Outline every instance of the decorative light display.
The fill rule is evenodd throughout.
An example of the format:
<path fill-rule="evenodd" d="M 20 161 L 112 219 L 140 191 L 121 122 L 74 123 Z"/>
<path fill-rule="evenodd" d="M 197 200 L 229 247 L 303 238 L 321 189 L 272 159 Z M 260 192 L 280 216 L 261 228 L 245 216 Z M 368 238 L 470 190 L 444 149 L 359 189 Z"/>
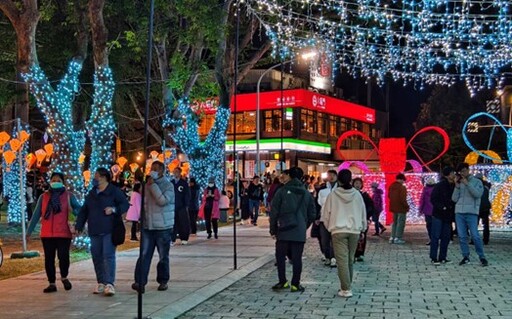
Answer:
<path fill-rule="evenodd" d="M 224 153 L 226 138 L 226 134 L 230 113 L 229 107 L 222 106 L 218 107 L 214 123 L 206 139 L 201 142 L 198 130 L 198 125 L 199 117 L 194 112 L 188 99 L 185 98 L 179 101 L 178 105 L 173 115 L 169 114 L 164 121 L 164 126 L 172 128 L 170 135 L 171 137 L 184 153 L 188 155 L 191 171 L 190 175 L 196 178 L 197 183 L 202 188 L 206 187 L 208 182 L 208 177 L 214 177 L 217 186 L 223 185 L 223 175 Z"/>
<path fill-rule="evenodd" d="M 340 67 L 354 76 L 365 77 L 375 77 L 380 84 L 388 74 L 395 80 L 402 79 L 406 82 L 417 83 L 421 88 L 425 84 L 437 84 L 450 85 L 460 80 L 465 82 L 471 93 L 483 88 L 501 86 L 505 77 L 511 74 L 506 71 L 512 60 L 512 25 L 511 2 L 503 0 L 421 0 L 353 0 L 345 1 L 323 0 L 291 0 L 287 1 L 271 0 L 245 0 L 247 11 L 259 19 L 273 43 L 274 53 L 285 57 L 295 51 L 317 47 L 331 53 L 331 60 L 338 62 Z"/>
<path fill-rule="evenodd" d="M 79 158 L 85 144 L 85 131 L 81 130 L 75 130 L 73 123 L 73 115 L 72 108 L 75 95 L 79 89 L 79 85 L 78 78 L 82 68 L 82 63 L 76 60 L 72 60 L 69 65 L 66 73 L 58 85 L 56 89 L 52 87 L 43 70 L 36 64 L 31 66 L 28 73 L 22 75 L 24 79 L 29 85 L 30 90 L 36 100 L 37 105 L 44 115 L 48 126 L 47 132 L 51 135 L 53 143 L 53 156 L 50 170 L 62 172 L 66 175 L 66 180 L 69 190 L 78 194 L 82 194 L 84 189 Z"/>
<path fill-rule="evenodd" d="M 110 67 L 98 67 L 95 72 L 94 79 L 94 92 L 92 109 L 92 113 L 87 123 L 88 133 L 92 146 L 90 166 L 90 171 L 95 172 L 97 168 L 102 167 L 108 168 L 111 164 L 111 148 L 114 137 L 115 127 L 112 102 L 113 98 L 115 85 Z"/>
<path fill-rule="evenodd" d="M 511 198 L 512 192 L 512 165 L 496 165 L 475 165 L 470 167 L 471 173 L 474 174 L 479 173 L 483 175 L 484 179 L 491 184 L 489 194 L 491 205 L 491 210 L 490 221 L 495 227 L 504 228 L 510 227 L 506 222 L 510 223 L 511 218 L 510 213 L 512 206 Z"/>
<path fill-rule="evenodd" d="M 342 159 L 344 158 L 343 154 L 340 149 L 346 139 L 356 135 L 369 142 L 374 147 L 374 151 L 378 152 L 380 163 L 380 168 L 384 175 L 385 179 L 386 191 L 395 180 L 395 175 L 404 171 L 407 163 L 406 156 L 406 150 L 410 148 L 422 164 L 409 161 L 415 172 L 421 171 L 423 166 L 428 168 L 428 165 L 440 158 L 447 152 L 450 142 L 448 135 L 443 129 L 433 126 L 423 128 L 415 133 L 406 145 L 406 138 L 381 138 L 379 142 L 379 147 L 372 141 L 368 135 L 360 131 L 354 130 L 348 131 L 342 134 L 338 139 L 336 149 Z M 431 131 L 440 135 L 443 139 L 444 148 L 436 157 L 425 163 L 412 144 L 416 137 Z M 386 210 L 386 221 L 388 224 L 392 222 L 392 216 L 390 212 Z M 385 206 L 389 208 L 389 198 L 385 197 L 384 200 L 386 202 Z M 368 157 L 371 155 L 369 152 Z"/>
<path fill-rule="evenodd" d="M 512 128 L 508 128 L 503 125 L 496 117 L 488 113 L 484 112 L 480 112 L 472 115 L 468 118 L 464 125 L 462 129 L 462 133 L 463 139 L 467 146 L 474 152 L 480 156 L 493 161 L 497 160 L 501 162 L 508 163 L 512 163 Z M 502 128 L 506 133 L 507 138 L 506 147 L 508 160 L 502 160 L 497 154 L 493 152 L 491 153 L 483 151 L 478 150 L 473 146 L 468 137 L 467 133 L 469 132 L 468 129 L 469 124 L 477 117 L 487 117 L 492 119 L 496 123 L 496 127 Z M 489 139 L 492 139 L 493 135 L 492 133 Z M 494 133 L 494 127 L 493 130 Z"/>
<path fill-rule="evenodd" d="M 22 203 L 21 201 L 25 199 L 26 189 L 26 173 L 25 168 L 27 164 L 26 162 L 26 158 L 28 154 L 28 148 L 27 143 L 22 143 L 14 154 L 16 158 L 9 163 L 4 158 L 2 162 L 3 174 L 3 196 L 8 197 L 7 218 L 9 224 L 13 224 L 20 225 L 22 220 Z M 14 152 L 12 149 L 11 143 L 5 143 L 3 151 L 8 152 Z M 14 139 L 18 138 L 18 131 L 14 129 L 12 136 Z M 19 156 L 23 157 L 20 165 Z"/>

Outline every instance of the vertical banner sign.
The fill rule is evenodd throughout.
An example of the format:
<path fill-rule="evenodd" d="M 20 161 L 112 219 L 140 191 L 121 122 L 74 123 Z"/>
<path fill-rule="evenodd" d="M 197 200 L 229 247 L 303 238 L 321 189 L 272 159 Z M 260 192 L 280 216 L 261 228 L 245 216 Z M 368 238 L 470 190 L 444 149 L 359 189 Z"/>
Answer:
<path fill-rule="evenodd" d="M 116 138 L 116 153 L 119 154 L 121 153 L 121 140 L 118 138 Z"/>
<path fill-rule="evenodd" d="M 325 49 L 321 49 L 311 63 L 310 70 L 310 86 L 318 89 L 330 91 L 332 90 L 332 62 L 329 56 L 329 52 Z"/>

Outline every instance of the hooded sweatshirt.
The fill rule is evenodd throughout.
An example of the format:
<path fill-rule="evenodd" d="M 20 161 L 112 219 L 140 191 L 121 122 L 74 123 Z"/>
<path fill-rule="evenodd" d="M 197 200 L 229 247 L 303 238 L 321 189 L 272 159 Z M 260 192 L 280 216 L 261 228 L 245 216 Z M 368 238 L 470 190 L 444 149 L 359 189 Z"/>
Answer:
<path fill-rule="evenodd" d="M 328 195 L 326 202 L 322 209 L 321 221 L 322 221 L 331 234 L 342 233 L 349 233 L 358 234 L 362 232 L 367 228 L 366 211 L 364 201 L 360 192 L 353 188 L 347 189 L 339 187 Z"/>

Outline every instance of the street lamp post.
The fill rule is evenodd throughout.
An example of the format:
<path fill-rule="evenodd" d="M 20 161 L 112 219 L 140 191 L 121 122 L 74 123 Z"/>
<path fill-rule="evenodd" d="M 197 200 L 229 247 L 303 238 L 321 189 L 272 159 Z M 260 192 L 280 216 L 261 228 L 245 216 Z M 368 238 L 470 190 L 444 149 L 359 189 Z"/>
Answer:
<path fill-rule="evenodd" d="M 256 107 L 256 172 L 258 176 L 261 174 L 260 169 L 261 171 L 260 148 L 260 119 L 260 85 L 263 78 L 266 75 L 272 70 L 285 64 L 294 61 L 292 60 L 287 60 L 272 66 L 263 72 L 259 78 L 257 84 Z M 284 114 L 280 115 L 284 117 Z M 280 102 L 283 103 L 283 101 Z"/>

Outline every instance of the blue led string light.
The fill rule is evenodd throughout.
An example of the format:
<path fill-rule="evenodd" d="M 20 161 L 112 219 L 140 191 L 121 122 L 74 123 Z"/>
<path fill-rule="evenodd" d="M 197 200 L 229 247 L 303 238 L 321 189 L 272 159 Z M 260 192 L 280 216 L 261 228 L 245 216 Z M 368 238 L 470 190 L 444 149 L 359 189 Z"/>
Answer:
<path fill-rule="evenodd" d="M 214 177 L 217 186 L 223 185 L 223 169 L 226 134 L 230 113 L 230 109 L 227 107 L 219 106 L 217 110 L 214 123 L 206 139 L 202 142 L 200 138 L 198 130 L 200 117 L 192 110 L 189 100 L 185 98 L 180 100 L 172 118 L 169 113 L 164 121 L 164 126 L 172 128 L 170 136 L 184 153 L 188 155 L 190 166 L 190 175 L 196 178 L 197 183 L 202 188 L 206 187 L 208 182 L 208 177 Z"/>
<path fill-rule="evenodd" d="M 31 66 L 28 73 L 22 75 L 24 79 L 29 85 L 30 91 L 36 100 L 38 108 L 42 111 L 48 125 L 47 131 L 52 138 L 52 142 L 54 150 L 51 163 L 50 170 L 62 172 L 66 175 L 66 179 L 69 190 L 80 196 L 83 192 L 84 186 L 82 175 L 82 168 L 78 161 L 85 144 L 85 131 L 75 129 L 73 123 L 73 112 L 72 110 L 74 98 L 79 89 L 79 85 L 78 78 L 82 68 L 82 62 L 77 60 L 72 60 L 69 64 L 67 71 L 55 90 L 51 85 L 43 70 L 36 64 Z"/>
<path fill-rule="evenodd" d="M 90 166 L 91 174 L 94 174 L 97 168 L 102 167 L 109 168 L 112 163 L 112 152 L 111 148 L 113 141 L 115 129 L 115 124 L 113 114 L 113 107 L 112 103 L 115 86 L 113 79 L 112 70 L 108 67 L 98 67 L 95 72 L 94 79 L 94 92 L 92 110 L 91 116 L 87 122 L 88 133 L 92 146 Z"/>

